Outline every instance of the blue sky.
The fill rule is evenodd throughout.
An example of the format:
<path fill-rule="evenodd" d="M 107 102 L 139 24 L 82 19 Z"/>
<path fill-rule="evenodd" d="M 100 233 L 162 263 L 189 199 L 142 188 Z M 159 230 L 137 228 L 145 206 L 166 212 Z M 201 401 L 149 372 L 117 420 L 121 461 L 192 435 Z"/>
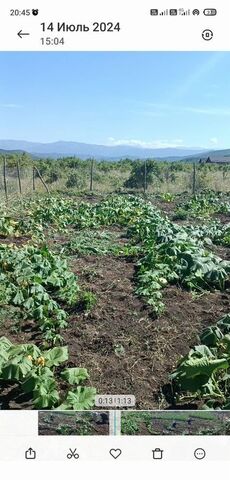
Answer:
<path fill-rule="evenodd" d="M 44 142 L 51 142 L 61 140 L 112 145 L 125 144 L 155 147 L 168 147 L 181 146 L 185 147 L 230 148 L 230 52 L 194 52 L 190 53 L 176 52 L 125 52 L 119 53 L 47 52 L 43 53 L 19 52 L 0 52 L 0 139 L 15 139 Z"/>

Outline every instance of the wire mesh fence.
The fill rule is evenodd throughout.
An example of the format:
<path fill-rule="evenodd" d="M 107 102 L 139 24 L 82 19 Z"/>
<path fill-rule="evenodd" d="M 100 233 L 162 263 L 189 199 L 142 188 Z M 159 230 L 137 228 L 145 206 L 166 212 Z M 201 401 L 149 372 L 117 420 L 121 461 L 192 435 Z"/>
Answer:
<path fill-rule="evenodd" d="M 230 165 L 226 168 L 209 167 L 205 168 L 194 163 L 183 165 L 178 163 L 177 165 L 159 163 L 155 165 L 153 161 L 142 161 L 130 163 L 120 162 L 101 162 L 91 159 L 84 161 L 75 160 L 64 163 L 42 161 L 27 165 L 20 164 L 20 159 L 10 163 L 7 158 L 2 158 L 0 164 L 0 202 L 15 202 L 18 198 L 40 192 L 52 193 L 56 192 L 73 194 L 86 191 L 103 194 L 120 191 L 152 193 L 168 193 L 177 194 L 186 191 L 192 194 L 208 188 L 218 191 L 229 191 Z"/>
<path fill-rule="evenodd" d="M 2 166 L 2 171 L 0 177 L 0 200 L 3 201 L 16 200 L 20 195 L 24 194 L 26 195 L 32 191 L 32 183 L 31 168 L 23 168 L 19 169 L 17 165 L 13 167 L 8 167 L 5 161 Z"/>

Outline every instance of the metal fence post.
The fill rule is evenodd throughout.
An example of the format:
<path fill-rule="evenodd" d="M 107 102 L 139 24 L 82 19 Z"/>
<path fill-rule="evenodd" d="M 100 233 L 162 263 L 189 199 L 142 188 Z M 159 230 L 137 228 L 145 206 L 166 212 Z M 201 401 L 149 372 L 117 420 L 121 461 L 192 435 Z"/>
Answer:
<path fill-rule="evenodd" d="M 20 170 L 19 161 L 17 159 L 17 175 L 18 177 L 19 191 L 21 195 L 22 193 L 21 181 Z"/>
<path fill-rule="evenodd" d="M 8 191 L 7 187 L 6 174 L 6 157 L 4 157 L 3 164 L 3 172 L 4 188 L 6 200 L 7 203 L 8 200 Z"/>
<path fill-rule="evenodd" d="M 192 185 L 192 194 L 195 195 L 196 189 L 196 164 L 194 161 L 193 166 L 193 170 Z"/>
<path fill-rule="evenodd" d="M 91 159 L 90 170 L 90 190 L 92 193 L 93 189 L 93 173 L 94 165 L 94 161 L 95 160 Z"/>
<path fill-rule="evenodd" d="M 144 163 L 144 193 L 146 193 L 147 189 L 147 160 L 145 160 Z"/>

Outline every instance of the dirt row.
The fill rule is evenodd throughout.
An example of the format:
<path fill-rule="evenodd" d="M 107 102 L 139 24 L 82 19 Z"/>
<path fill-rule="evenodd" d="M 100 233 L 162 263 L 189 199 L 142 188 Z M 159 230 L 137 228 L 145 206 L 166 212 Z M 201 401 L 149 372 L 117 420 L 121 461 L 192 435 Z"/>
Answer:
<path fill-rule="evenodd" d="M 230 290 L 205 292 L 201 295 L 195 295 L 177 286 L 169 286 L 163 290 L 164 312 L 158 319 L 144 300 L 135 294 L 135 282 L 136 266 L 134 260 L 109 255 L 101 256 L 91 256 L 73 257 L 69 260 L 70 269 L 78 276 L 81 287 L 96 294 L 96 304 L 90 312 L 83 312 L 76 308 L 71 308 L 68 328 L 63 331 L 64 343 L 69 346 L 70 359 L 69 366 L 86 367 L 90 374 L 90 384 L 96 388 L 99 394 L 132 394 L 136 396 L 136 409 L 163 409 L 168 407 L 161 389 L 169 381 L 169 375 L 175 367 L 179 359 L 196 343 L 203 328 L 214 323 L 223 315 L 230 312 Z M 33 322 L 28 322 L 20 332 L 12 332 L 12 319 L 9 313 L 4 322 L 0 322 L 0 334 L 5 335 L 13 341 L 41 343 L 41 336 Z M 31 403 L 25 395 L 19 395 L 19 388 L 8 384 L 0 395 L 1 408 L 31 408 Z M 229 249 L 222 247 L 216 247 L 217 252 L 222 258 L 229 259 Z"/>

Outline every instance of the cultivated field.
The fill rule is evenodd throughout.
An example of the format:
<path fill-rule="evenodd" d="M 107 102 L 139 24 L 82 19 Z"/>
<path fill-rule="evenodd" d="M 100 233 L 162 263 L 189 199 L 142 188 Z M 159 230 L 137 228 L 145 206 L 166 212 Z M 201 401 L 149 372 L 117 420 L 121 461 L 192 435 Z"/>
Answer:
<path fill-rule="evenodd" d="M 94 408 L 95 394 L 135 394 L 137 409 L 230 408 L 230 225 L 230 193 L 207 190 L 191 194 L 191 190 L 181 194 L 143 192 L 139 189 L 132 193 L 125 191 L 109 194 L 80 192 L 72 189 L 63 191 L 22 195 L 1 204 L 0 231 L 0 357 L 1 409 L 43 409 L 78 410 Z"/>

